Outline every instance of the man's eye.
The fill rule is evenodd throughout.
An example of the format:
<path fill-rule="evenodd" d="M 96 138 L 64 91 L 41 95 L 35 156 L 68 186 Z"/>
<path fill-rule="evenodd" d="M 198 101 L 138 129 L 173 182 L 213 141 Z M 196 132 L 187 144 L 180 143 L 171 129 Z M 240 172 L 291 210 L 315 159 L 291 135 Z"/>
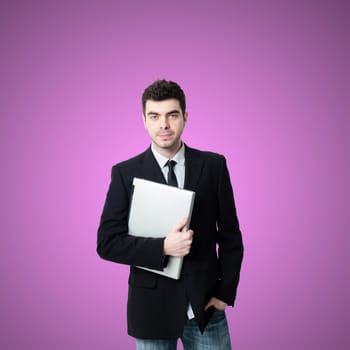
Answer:
<path fill-rule="evenodd" d="M 172 114 L 169 116 L 173 119 L 174 119 L 178 118 L 178 114 Z"/>
<path fill-rule="evenodd" d="M 158 118 L 158 116 L 156 115 L 151 115 L 148 117 L 152 120 L 157 120 Z"/>

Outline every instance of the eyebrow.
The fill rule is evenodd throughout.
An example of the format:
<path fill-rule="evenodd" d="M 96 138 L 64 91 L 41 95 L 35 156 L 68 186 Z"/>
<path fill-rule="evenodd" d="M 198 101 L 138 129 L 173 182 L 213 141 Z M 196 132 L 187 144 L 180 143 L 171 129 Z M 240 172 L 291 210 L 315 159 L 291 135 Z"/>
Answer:
<path fill-rule="evenodd" d="M 166 113 L 167 116 L 173 114 L 180 114 L 180 110 L 172 110 Z M 160 113 L 155 112 L 151 111 L 147 113 L 147 116 L 152 115 L 160 115 Z"/>
<path fill-rule="evenodd" d="M 180 111 L 178 110 L 173 110 L 169 112 L 168 111 L 167 115 L 176 114 L 180 114 Z"/>
<path fill-rule="evenodd" d="M 150 112 L 147 113 L 147 115 L 159 115 L 159 113 L 150 111 Z"/>

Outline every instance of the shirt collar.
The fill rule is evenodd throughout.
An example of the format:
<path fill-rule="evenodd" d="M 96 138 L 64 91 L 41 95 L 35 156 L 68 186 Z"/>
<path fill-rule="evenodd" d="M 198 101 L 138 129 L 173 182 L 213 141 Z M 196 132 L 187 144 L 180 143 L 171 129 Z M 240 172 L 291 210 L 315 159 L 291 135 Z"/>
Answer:
<path fill-rule="evenodd" d="M 176 161 L 177 164 L 181 165 L 185 165 L 185 146 L 183 142 L 182 145 L 178 152 L 177 152 L 173 158 L 169 159 L 165 157 L 155 150 L 155 149 L 152 143 L 151 146 L 151 148 L 152 152 L 156 159 L 160 167 L 163 168 L 169 160 L 173 160 Z"/>

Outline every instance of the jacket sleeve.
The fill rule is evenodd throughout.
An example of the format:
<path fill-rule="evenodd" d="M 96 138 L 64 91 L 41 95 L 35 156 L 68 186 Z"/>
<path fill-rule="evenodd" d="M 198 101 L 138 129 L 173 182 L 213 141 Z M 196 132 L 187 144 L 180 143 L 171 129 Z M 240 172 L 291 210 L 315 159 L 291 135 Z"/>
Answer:
<path fill-rule="evenodd" d="M 218 242 L 219 268 L 219 279 L 215 295 L 219 299 L 225 302 L 229 305 L 233 305 L 236 296 L 236 292 L 239 280 L 241 265 L 243 257 L 243 243 L 235 206 L 233 192 L 227 167 L 225 158 L 224 157 L 220 169 L 217 196 L 217 201 L 218 205 L 217 212 Z"/>
<path fill-rule="evenodd" d="M 130 265 L 141 266 L 154 269 L 162 270 L 164 265 L 163 248 L 164 238 L 149 238 L 135 237 L 128 234 L 128 215 L 130 202 L 129 195 L 131 189 L 128 188 L 117 164 L 112 169 L 111 182 L 107 194 L 97 234 L 97 252 L 101 258 L 118 263 Z"/>

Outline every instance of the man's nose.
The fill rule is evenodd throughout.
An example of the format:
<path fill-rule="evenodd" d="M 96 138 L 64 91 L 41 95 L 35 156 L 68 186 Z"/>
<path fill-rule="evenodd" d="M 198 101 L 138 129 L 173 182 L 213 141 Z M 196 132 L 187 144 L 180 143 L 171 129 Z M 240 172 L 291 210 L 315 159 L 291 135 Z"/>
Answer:
<path fill-rule="evenodd" d="M 162 116 L 160 119 L 160 124 L 161 128 L 167 129 L 168 127 L 169 129 L 169 125 L 168 118 L 166 116 Z"/>

